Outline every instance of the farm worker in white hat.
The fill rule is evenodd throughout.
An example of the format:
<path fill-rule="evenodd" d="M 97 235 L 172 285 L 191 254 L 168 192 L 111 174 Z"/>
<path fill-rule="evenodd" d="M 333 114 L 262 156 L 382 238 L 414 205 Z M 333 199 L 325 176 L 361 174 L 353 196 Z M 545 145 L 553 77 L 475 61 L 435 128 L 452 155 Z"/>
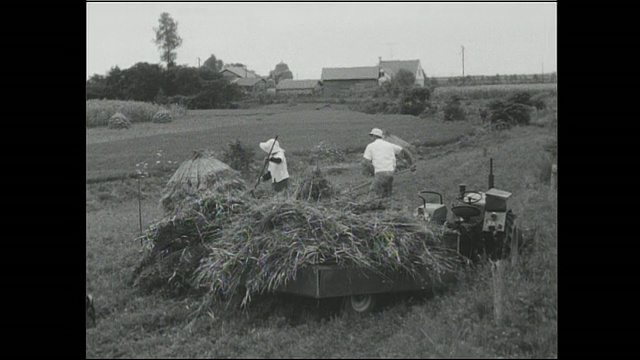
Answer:
<path fill-rule="evenodd" d="M 281 148 L 278 141 L 274 139 L 270 139 L 265 142 L 260 142 L 260 148 L 266 153 L 271 155 L 264 158 L 265 163 L 268 163 L 267 172 L 263 175 L 262 180 L 265 181 L 271 180 L 273 190 L 278 193 L 288 189 L 289 176 L 290 178 L 287 168 L 287 162 L 284 154 L 285 150 Z"/>
<path fill-rule="evenodd" d="M 402 155 L 406 157 L 409 163 L 412 173 L 416 170 L 412 154 L 408 150 L 403 148 L 398 145 L 385 141 L 383 131 L 374 127 L 368 135 L 375 140 L 366 146 L 363 157 L 363 166 L 373 166 L 374 170 L 374 179 L 368 192 L 372 192 L 377 196 L 381 198 L 391 198 L 394 175 L 396 168 L 396 155 Z"/>

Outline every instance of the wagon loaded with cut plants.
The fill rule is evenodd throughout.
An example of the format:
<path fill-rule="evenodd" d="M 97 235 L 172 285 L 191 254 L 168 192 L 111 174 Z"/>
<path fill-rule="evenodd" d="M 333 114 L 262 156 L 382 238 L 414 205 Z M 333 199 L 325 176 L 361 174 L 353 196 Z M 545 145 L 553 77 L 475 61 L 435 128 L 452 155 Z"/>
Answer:
<path fill-rule="evenodd" d="M 135 272 L 135 285 L 147 290 L 158 289 L 175 293 L 201 292 L 211 301 L 236 301 L 246 306 L 255 295 L 281 292 L 319 299 L 343 297 L 344 310 L 361 314 L 374 310 L 378 295 L 393 292 L 438 288 L 454 280 L 458 271 L 468 261 L 484 255 L 495 258 L 506 256 L 519 237 L 514 216 L 507 206 L 508 193 L 492 187 L 492 174 L 487 192 L 468 191 L 461 186 L 458 205 L 451 207 L 452 221 L 440 194 L 427 191 L 418 194 L 423 201 L 412 215 L 385 208 L 376 202 L 362 202 L 353 197 L 339 196 L 317 169 L 305 175 L 290 198 L 254 199 L 235 181 L 221 181 L 221 188 L 212 183 L 207 186 L 194 186 L 194 196 L 182 196 L 165 209 L 165 218 L 149 228 L 142 238 L 147 246 L 143 259 Z M 214 174 L 203 175 L 201 180 L 216 179 Z M 430 203 L 427 196 L 439 197 L 437 202 Z"/>

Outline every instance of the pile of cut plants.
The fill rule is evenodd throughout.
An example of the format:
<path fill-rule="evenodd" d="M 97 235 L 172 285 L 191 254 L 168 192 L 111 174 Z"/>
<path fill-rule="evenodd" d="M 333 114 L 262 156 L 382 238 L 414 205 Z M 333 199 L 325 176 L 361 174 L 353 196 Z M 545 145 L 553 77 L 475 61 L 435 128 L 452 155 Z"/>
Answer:
<path fill-rule="evenodd" d="M 353 267 L 376 272 L 401 271 L 413 276 L 426 269 L 438 273 L 456 268 L 459 264 L 458 259 L 450 249 L 440 246 L 442 230 L 429 228 L 409 215 L 396 210 L 381 208 L 354 212 L 344 205 L 347 201 L 337 195 L 324 201 L 306 201 L 312 198 L 320 178 L 323 189 L 331 188 L 321 174 L 315 171 L 306 174 L 316 180 L 301 181 L 303 193 L 312 195 L 255 199 L 242 192 L 222 192 L 214 190 L 200 192 L 198 200 L 174 212 L 149 228 L 142 238 L 145 248 L 144 256 L 134 275 L 136 285 L 146 290 L 163 289 L 178 294 L 189 292 L 203 293 L 211 300 L 242 301 L 235 305 L 246 306 L 255 295 L 273 292 L 296 278 L 299 271 L 309 266 L 322 264 L 340 267 Z"/>

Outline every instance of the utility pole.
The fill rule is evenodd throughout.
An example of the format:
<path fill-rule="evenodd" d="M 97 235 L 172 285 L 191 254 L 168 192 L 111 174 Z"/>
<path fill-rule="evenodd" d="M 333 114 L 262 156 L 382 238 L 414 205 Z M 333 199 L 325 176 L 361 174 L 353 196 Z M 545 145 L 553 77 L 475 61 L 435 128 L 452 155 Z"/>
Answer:
<path fill-rule="evenodd" d="M 393 60 L 393 45 L 395 45 L 395 43 L 391 42 L 387 43 L 385 43 L 389 46 L 390 50 L 390 60 Z"/>
<path fill-rule="evenodd" d="M 464 50 L 465 50 L 464 46 L 461 46 L 462 50 L 462 75 L 463 79 L 465 75 L 464 66 Z"/>
<path fill-rule="evenodd" d="M 198 68 L 200 68 L 201 67 L 200 62 L 200 57 L 197 57 L 198 63 Z"/>

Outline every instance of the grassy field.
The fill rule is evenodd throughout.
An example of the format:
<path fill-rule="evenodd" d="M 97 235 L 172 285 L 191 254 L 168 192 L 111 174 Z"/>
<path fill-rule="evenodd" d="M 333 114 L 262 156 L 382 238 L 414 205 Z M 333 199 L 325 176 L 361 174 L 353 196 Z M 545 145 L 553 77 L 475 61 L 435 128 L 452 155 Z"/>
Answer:
<path fill-rule="evenodd" d="M 557 83 L 540 83 L 538 84 L 516 84 L 494 85 L 461 86 L 441 87 L 437 87 L 434 92 L 434 99 L 436 100 L 457 95 L 464 98 L 483 99 L 488 99 L 508 96 L 514 93 L 525 91 L 534 95 L 536 94 L 543 93 L 550 94 L 555 96 L 557 93 Z"/>
<path fill-rule="evenodd" d="M 244 145 L 255 148 L 257 156 L 260 152 L 258 143 L 278 135 L 281 144 L 293 161 L 306 160 L 312 148 L 321 141 L 335 145 L 346 151 L 362 151 L 369 141 L 368 132 L 374 127 L 386 129 L 407 141 L 433 145 L 449 143 L 475 130 L 466 123 L 442 123 L 405 115 L 386 116 L 357 113 L 342 109 L 324 108 L 317 110 L 308 103 L 291 107 L 274 106 L 251 110 L 235 110 L 191 111 L 185 116 L 167 124 L 141 123 L 128 130 L 115 130 L 104 128 L 86 129 L 86 169 L 88 178 L 98 178 L 135 171 L 135 164 L 146 161 L 156 162 L 155 154 L 162 149 L 163 161 L 182 162 L 190 156 L 193 150 L 208 149 L 219 152 L 226 148 L 229 142 L 239 138 Z"/>
<path fill-rule="evenodd" d="M 394 184 L 394 200 L 409 212 L 418 204 L 416 192 L 427 189 L 443 192 L 447 204 L 453 200 L 460 182 L 467 183 L 469 189 L 486 190 L 489 159 L 494 158 L 495 187 L 513 192 L 509 202 L 531 242 L 517 264 L 508 264 L 504 275 L 495 275 L 489 263 L 469 272 L 457 285 L 441 294 L 411 294 L 390 297 L 382 310 L 366 318 L 356 319 L 340 314 L 334 302 L 321 303 L 293 297 L 271 296 L 255 300 L 247 313 L 225 308 L 212 308 L 208 315 L 195 318 L 191 315 L 200 302 L 198 298 L 167 298 L 154 294 L 142 294 L 129 287 L 130 276 L 140 257 L 140 244 L 134 239 L 138 233 L 137 181 L 133 179 L 105 183 L 87 184 L 86 241 L 87 291 L 94 295 L 99 319 L 97 327 L 86 331 L 87 358 L 418 358 L 500 357 L 519 358 L 557 358 L 557 209 L 555 192 L 548 189 L 548 168 L 552 160 L 544 148 L 556 139 L 554 124 L 542 118 L 534 120 L 543 125 L 517 128 L 503 132 L 487 132 L 474 123 L 441 123 L 410 116 L 377 116 L 354 113 L 335 107 L 317 109 L 303 105 L 246 110 L 190 111 L 188 115 L 169 124 L 137 124 L 130 130 L 87 129 L 87 177 L 102 176 L 110 172 L 134 170 L 137 162 L 155 160 L 157 151 L 162 149 L 162 160 L 183 161 L 196 148 L 223 149 L 228 141 L 238 138 L 246 144 L 256 144 L 277 133 L 294 161 L 304 163 L 312 146 L 323 140 L 354 151 L 349 162 L 327 172 L 329 180 L 337 184 L 353 184 L 367 180 L 354 162 L 369 140 L 366 134 L 373 126 L 384 128 L 408 141 L 420 144 L 418 168 L 415 174 L 399 175 Z M 147 227 L 162 215 L 158 202 L 160 190 L 170 173 L 142 181 L 143 226 Z"/>

